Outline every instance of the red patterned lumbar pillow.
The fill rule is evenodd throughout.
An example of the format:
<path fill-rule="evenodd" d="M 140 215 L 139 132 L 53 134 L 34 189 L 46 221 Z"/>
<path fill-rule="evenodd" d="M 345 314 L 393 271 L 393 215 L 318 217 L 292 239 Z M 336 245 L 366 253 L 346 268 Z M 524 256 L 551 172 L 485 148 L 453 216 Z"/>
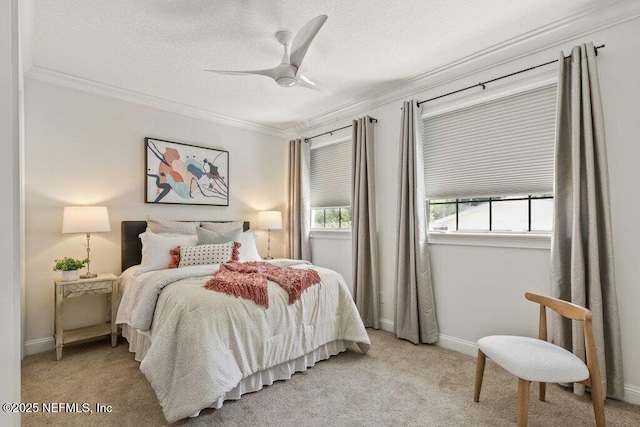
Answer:
<path fill-rule="evenodd" d="M 168 266 L 168 268 L 176 268 L 179 266 L 180 258 L 180 246 L 176 246 L 176 247 L 171 249 L 169 252 L 171 257 L 171 261 Z"/>

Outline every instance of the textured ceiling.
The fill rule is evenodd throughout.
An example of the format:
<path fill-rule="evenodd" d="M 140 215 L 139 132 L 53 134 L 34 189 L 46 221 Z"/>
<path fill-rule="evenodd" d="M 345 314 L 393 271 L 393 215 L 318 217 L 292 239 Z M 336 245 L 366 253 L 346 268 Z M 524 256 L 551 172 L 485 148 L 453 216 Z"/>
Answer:
<path fill-rule="evenodd" d="M 395 86 L 412 77 L 603 3 L 599 0 L 357 0 L 325 1 L 193 0 L 189 1 L 145 0 L 34 0 L 32 45 L 33 65 L 39 67 L 165 99 L 238 119 L 284 129 L 295 123 Z M 333 93 L 327 95 L 301 87 L 283 88 L 264 76 L 229 76 L 202 72 L 204 68 L 240 70 L 269 68 L 279 64 L 283 50 L 274 37 L 275 31 L 284 29 L 296 32 L 310 19 L 325 13 L 329 18 L 310 47 L 301 69 L 302 73 L 327 85 Z"/>

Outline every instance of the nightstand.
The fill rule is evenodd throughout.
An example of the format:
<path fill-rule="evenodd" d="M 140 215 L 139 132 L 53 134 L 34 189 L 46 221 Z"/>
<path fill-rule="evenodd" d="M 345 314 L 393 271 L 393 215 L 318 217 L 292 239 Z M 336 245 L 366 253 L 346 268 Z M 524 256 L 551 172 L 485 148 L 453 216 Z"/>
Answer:
<path fill-rule="evenodd" d="M 57 360 L 62 359 L 63 345 L 91 338 L 111 334 L 112 348 L 117 345 L 117 326 L 115 322 L 117 309 L 117 297 L 118 291 L 117 276 L 110 273 L 99 273 L 96 278 L 67 281 L 55 280 L 55 343 Z M 105 293 L 107 297 L 109 323 L 105 323 L 86 327 L 63 331 L 63 319 L 64 313 L 63 308 L 65 299 Z"/>

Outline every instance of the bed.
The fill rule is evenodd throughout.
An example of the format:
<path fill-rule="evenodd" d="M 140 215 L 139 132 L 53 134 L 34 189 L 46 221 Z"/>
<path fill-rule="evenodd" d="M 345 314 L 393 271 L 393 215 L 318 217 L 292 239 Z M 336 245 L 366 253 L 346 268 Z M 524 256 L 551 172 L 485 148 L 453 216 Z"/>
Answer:
<path fill-rule="evenodd" d="M 268 309 L 249 300 L 210 290 L 203 287 L 218 269 L 219 265 L 203 265 L 146 271 L 140 266 L 142 246 L 139 236 L 147 227 L 146 221 L 122 221 L 122 274 L 119 279 L 121 300 L 117 320 L 142 371 L 156 392 L 167 421 L 174 422 L 182 418 L 197 416 L 203 408 L 221 408 L 225 400 L 239 399 L 241 395 L 259 390 L 275 381 L 288 379 L 296 372 L 303 371 L 320 361 L 356 346 L 366 355 L 370 341 L 343 278 L 336 272 L 296 260 L 272 260 L 275 265 L 304 269 L 312 268 L 319 273 L 321 282 L 304 290 L 299 300 L 289 304 L 289 295 L 274 282 L 268 281 Z M 246 221 L 243 235 L 253 236 Z"/>

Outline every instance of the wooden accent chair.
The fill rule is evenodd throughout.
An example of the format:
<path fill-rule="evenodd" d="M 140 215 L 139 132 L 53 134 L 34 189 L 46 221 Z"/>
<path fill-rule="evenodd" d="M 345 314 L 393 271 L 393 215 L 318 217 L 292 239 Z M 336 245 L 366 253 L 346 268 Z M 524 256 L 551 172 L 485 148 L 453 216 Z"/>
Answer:
<path fill-rule="evenodd" d="M 540 304 L 539 339 L 515 336 L 490 336 L 482 338 L 478 341 L 478 353 L 475 384 L 474 401 L 478 403 L 481 389 L 486 357 L 490 358 L 510 373 L 518 377 L 517 426 L 527 426 L 530 382 L 539 382 L 539 400 L 545 401 L 546 382 L 565 383 L 577 382 L 591 387 L 591 394 L 597 427 L 605 427 L 604 400 L 601 384 L 601 379 L 593 337 L 592 324 L 592 312 L 585 308 L 559 299 L 527 292 L 524 296 L 529 300 Z M 546 307 L 569 319 L 583 321 L 586 356 L 586 364 L 572 353 L 547 341 Z"/>

